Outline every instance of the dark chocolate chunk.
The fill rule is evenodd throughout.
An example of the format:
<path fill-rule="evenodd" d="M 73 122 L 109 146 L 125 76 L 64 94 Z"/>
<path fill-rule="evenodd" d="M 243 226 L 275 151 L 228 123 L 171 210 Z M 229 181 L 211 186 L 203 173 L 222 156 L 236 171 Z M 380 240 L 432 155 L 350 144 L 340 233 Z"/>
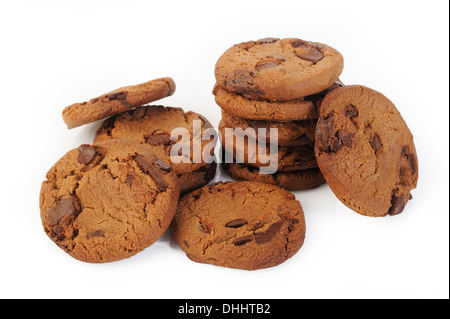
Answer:
<path fill-rule="evenodd" d="M 86 165 L 92 162 L 95 157 L 97 153 L 96 149 L 87 144 L 83 144 L 78 148 L 79 152 L 78 159 L 79 163 L 82 164 Z"/>
<path fill-rule="evenodd" d="M 145 136 L 145 139 L 146 143 L 147 143 L 154 146 L 162 145 L 166 146 L 170 144 L 171 140 L 170 139 L 170 134 L 169 134 L 165 132 L 164 133 L 150 134 Z"/>
<path fill-rule="evenodd" d="M 264 232 L 260 233 L 256 235 L 255 240 L 257 244 L 263 244 L 269 242 L 274 238 L 277 233 L 279 233 L 283 223 L 283 219 L 269 226 L 269 228 Z"/>
<path fill-rule="evenodd" d="M 144 156 L 138 155 L 135 157 L 135 161 L 140 169 L 146 174 L 150 176 L 154 181 L 159 191 L 163 192 L 167 189 L 168 185 L 168 184 L 163 178 L 157 169 L 153 166 L 154 162 L 149 162 Z"/>
<path fill-rule="evenodd" d="M 127 98 L 127 94 L 128 93 L 120 91 L 122 92 L 112 93 L 107 96 L 110 101 L 115 100 L 125 100 Z"/>
<path fill-rule="evenodd" d="M 247 235 L 235 239 L 233 243 L 234 245 L 239 246 L 240 246 L 252 241 L 253 239 L 253 235 Z"/>
<path fill-rule="evenodd" d="M 402 194 L 398 196 L 395 192 L 394 192 L 391 198 L 391 206 L 388 212 L 388 214 L 392 216 L 397 215 L 403 212 L 404 209 L 406 204 L 404 195 Z"/>
<path fill-rule="evenodd" d="M 75 218 L 79 214 L 80 210 L 76 200 L 71 197 L 67 197 L 59 200 L 56 203 L 48 212 L 48 221 L 49 225 L 54 226 L 58 224 L 60 220 L 67 216 Z"/>
<path fill-rule="evenodd" d="M 238 228 L 243 226 L 247 224 L 247 221 L 243 219 L 238 219 L 231 221 L 226 224 L 225 227 L 232 228 Z"/>
<path fill-rule="evenodd" d="M 351 119 L 357 117 L 359 115 L 358 110 L 355 106 L 351 105 L 350 105 L 346 107 L 345 112 L 345 116 L 346 116 Z"/>
<path fill-rule="evenodd" d="M 313 49 L 309 48 L 307 52 L 296 53 L 297 57 L 298 57 L 303 60 L 309 61 L 315 63 L 316 63 L 323 59 L 324 57 L 323 53 L 315 49 Z"/>
<path fill-rule="evenodd" d="M 382 144 L 380 138 L 378 134 L 374 133 L 374 134 L 371 141 L 370 142 L 371 147 L 373 148 L 376 153 L 382 146 Z"/>

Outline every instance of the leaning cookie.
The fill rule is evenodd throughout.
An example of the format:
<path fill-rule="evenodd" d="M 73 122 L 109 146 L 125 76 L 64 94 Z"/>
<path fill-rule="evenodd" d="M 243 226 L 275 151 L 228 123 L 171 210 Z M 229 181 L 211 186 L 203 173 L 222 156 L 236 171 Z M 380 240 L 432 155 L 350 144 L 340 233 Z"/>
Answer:
<path fill-rule="evenodd" d="M 361 214 L 375 217 L 400 214 L 411 197 L 410 192 L 417 186 L 418 174 L 418 163 L 416 151 L 412 135 L 401 115 L 392 102 L 380 93 L 363 86 L 354 85 L 340 88 L 329 93 L 322 102 L 319 120 L 317 126 L 315 152 L 320 169 L 333 192 L 346 206 Z"/>
<path fill-rule="evenodd" d="M 175 83 L 172 78 L 167 77 L 149 81 L 141 84 L 123 87 L 90 100 L 87 102 L 73 104 L 67 107 L 63 111 L 63 119 L 69 129 L 99 120 L 104 119 L 108 117 L 163 98 L 172 95 L 176 88 Z"/>
<path fill-rule="evenodd" d="M 254 270 L 279 265 L 298 252 L 304 243 L 306 228 L 302 207 L 293 194 L 277 186 L 255 182 L 242 181 L 236 182 L 218 183 L 203 187 L 182 197 L 179 202 L 176 214 L 170 227 L 172 235 L 179 245 L 186 253 L 187 257 L 196 262 L 205 263 L 226 267 L 250 270 Z"/>
<path fill-rule="evenodd" d="M 98 263 L 117 261 L 134 255 L 151 245 L 165 232 L 175 213 L 179 192 L 178 181 L 170 166 L 153 155 L 146 146 L 130 140 L 112 140 L 90 145 L 82 145 L 78 148 L 70 151 L 57 162 L 48 172 L 40 192 L 40 210 L 43 227 L 47 235 L 63 250 L 76 259 L 87 262 Z"/>

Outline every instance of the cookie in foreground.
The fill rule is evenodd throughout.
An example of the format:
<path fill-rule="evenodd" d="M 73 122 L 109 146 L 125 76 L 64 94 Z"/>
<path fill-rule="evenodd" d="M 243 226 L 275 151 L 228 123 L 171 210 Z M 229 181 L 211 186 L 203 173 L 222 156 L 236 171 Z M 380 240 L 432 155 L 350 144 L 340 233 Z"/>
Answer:
<path fill-rule="evenodd" d="M 197 262 L 238 269 L 253 270 L 279 265 L 297 253 L 304 243 L 306 229 L 304 214 L 300 203 L 293 194 L 277 186 L 262 183 L 245 181 L 220 182 L 207 186 L 185 195 L 180 199 L 176 214 L 171 225 L 171 231 L 174 238 L 190 259 Z"/>
<path fill-rule="evenodd" d="M 42 184 L 40 196 L 40 208 L 42 224 L 46 233 L 60 248 L 73 257 L 82 261 L 96 263 L 112 262 L 133 256 L 155 242 L 168 227 L 175 213 L 179 192 L 178 180 L 171 167 L 153 155 L 146 146 L 130 140 L 110 140 L 91 145 L 83 145 L 68 152 L 48 171 L 46 179 Z"/>

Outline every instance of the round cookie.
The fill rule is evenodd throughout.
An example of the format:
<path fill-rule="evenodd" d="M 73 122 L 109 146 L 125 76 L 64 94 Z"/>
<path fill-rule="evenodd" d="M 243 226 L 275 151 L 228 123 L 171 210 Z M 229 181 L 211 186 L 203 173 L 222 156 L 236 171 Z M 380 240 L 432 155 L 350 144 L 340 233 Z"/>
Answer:
<path fill-rule="evenodd" d="M 141 84 L 123 87 L 90 100 L 87 102 L 73 104 L 65 108 L 62 113 L 64 121 L 69 129 L 109 117 L 110 116 L 124 112 L 134 108 L 171 95 L 174 93 L 176 86 L 172 78 L 167 77 L 149 81 Z"/>
<path fill-rule="evenodd" d="M 103 122 L 101 127 L 97 130 L 94 141 L 96 142 L 113 139 L 133 139 L 148 146 L 155 155 L 167 162 L 173 167 L 175 173 L 180 177 L 185 174 L 189 174 L 200 171 L 204 173 L 213 171 L 214 151 L 215 141 L 214 137 L 217 133 L 207 119 L 201 115 L 193 112 L 185 112 L 180 108 L 152 105 L 139 107 L 133 110 L 119 114 L 108 119 Z M 175 129 L 182 130 L 186 133 L 182 140 L 171 140 L 171 134 Z M 181 145 L 180 142 L 187 147 L 185 149 L 191 154 L 179 154 L 183 149 L 179 148 L 173 158 L 171 155 L 171 149 L 176 145 Z M 193 184 L 182 184 L 182 192 L 189 190 L 198 182 L 203 186 L 209 182 L 202 178 Z M 207 140 L 202 140 L 202 134 L 211 132 L 211 138 Z M 197 156 L 193 156 L 196 151 L 202 152 Z M 215 177 L 211 174 L 206 174 L 205 177 Z M 179 138 L 177 133 L 175 138 Z M 202 155 L 205 150 L 205 156 Z"/>
<path fill-rule="evenodd" d="M 230 93 L 216 85 L 213 90 L 216 102 L 222 109 L 231 114 L 239 117 L 254 120 L 276 121 L 279 122 L 298 121 L 312 119 L 317 119 L 318 115 L 317 109 L 313 101 L 309 101 L 302 99 L 304 98 L 291 101 L 274 101 L 254 100 L 243 97 L 242 95 Z"/>
<path fill-rule="evenodd" d="M 291 191 L 312 189 L 316 188 L 325 183 L 325 179 L 319 169 L 315 168 L 303 170 L 284 172 L 277 172 L 273 174 L 261 174 L 258 169 L 250 165 L 234 163 L 226 164 L 228 163 L 222 163 L 221 165 L 226 172 L 230 175 L 230 177 L 236 180 L 245 180 L 265 183 L 275 185 Z"/>
<path fill-rule="evenodd" d="M 312 144 L 290 147 L 281 146 L 275 147 L 275 151 L 271 152 L 269 144 L 265 144 L 265 150 L 261 154 L 259 151 L 258 142 L 244 135 L 239 134 L 239 132 L 235 132 L 235 134 L 227 134 L 226 131 L 227 127 L 222 120 L 219 124 L 219 130 L 221 134 L 221 143 L 225 151 L 231 153 L 233 158 L 233 162 L 242 163 L 259 168 L 268 167 L 277 162 L 277 171 L 281 171 L 285 172 L 290 171 L 294 171 L 308 169 L 317 167 L 317 163 L 314 152 L 314 144 Z M 249 147 L 249 141 L 253 141 L 255 144 L 255 150 Z M 240 136 L 244 143 L 238 143 L 236 136 Z"/>
<path fill-rule="evenodd" d="M 309 95 L 317 93 L 328 88 L 337 80 L 343 69 L 343 57 L 338 51 L 324 44 L 305 41 L 300 39 L 291 38 L 283 39 L 268 38 L 255 41 L 250 41 L 235 45 L 226 51 L 218 60 L 215 67 L 215 76 L 217 85 L 231 93 L 240 94 L 250 99 L 257 99 L 273 101 L 289 101 L 299 99 Z"/>
<path fill-rule="evenodd" d="M 265 138 L 266 143 L 270 143 L 270 129 L 277 129 L 277 141 L 279 146 L 294 146 L 314 144 L 315 138 L 315 133 L 316 121 L 314 120 L 297 121 L 281 123 L 283 122 L 271 122 L 259 120 L 250 120 L 234 116 L 226 111 L 222 110 L 222 120 L 227 127 L 244 129 L 244 131 L 250 128 L 249 133 L 255 133 L 250 136 L 255 139 Z M 261 137 L 258 134 L 258 129 L 266 129 L 266 134 Z"/>
<path fill-rule="evenodd" d="M 48 172 L 41 188 L 40 199 L 40 209 L 42 224 L 47 235 L 62 249 L 76 259 L 87 262 L 98 263 L 117 261 L 134 255 L 154 243 L 167 229 L 175 213 L 179 194 L 178 181 L 170 166 L 153 155 L 146 146 L 130 140 L 110 140 L 91 145 L 83 145 L 70 151 L 59 160 Z"/>
<path fill-rule="evenodd" d="M 315 151 L 319 167 L 335 195 L 348 207 L 361 214 L 374 217 L 400 214 L 411 197 L 410 191 L 417 186 L 418 174 L 418 162 L 412 135 L 401 115 L 392 102 L 380 93 L 363 86 L 355 85 L 339 88 L 329 93 L 322 102 L 319 119 L 316 131 L 316 142 Z"/>
<path fill-rule="evenodd" d="M 226 267 L 250 270 L 254 270 L 278 265 L 294 255 L 303 245 L 306 230 L 304 214 L 301 206 L 293 194 L 277 186 L 262 183 L 243 181 L 225 183 L 221 182 L 204 187 L 182 197 L 179 202 L 176 214 L 171 225 L 171 233 L 179 245 L 186 253 L 187 257 L 196 262 L 206 263 Z"/>

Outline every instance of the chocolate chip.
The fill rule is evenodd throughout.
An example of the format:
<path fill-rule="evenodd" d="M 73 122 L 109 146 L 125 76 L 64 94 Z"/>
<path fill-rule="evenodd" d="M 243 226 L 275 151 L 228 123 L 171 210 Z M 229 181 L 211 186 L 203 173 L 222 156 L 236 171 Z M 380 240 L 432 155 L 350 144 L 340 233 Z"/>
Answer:
<path fill-rule="evenodd" d="M 330 143 L 329 147 L 330 151 L 336 153 L 340 150 L 342 149 L 343 145 L 340 139 L 336 137 L 332 137 L 330 141 Z"/>
<path fill-rule="evenodd" d="M 265 232 L 257 234 L 255 238 L 256 243 L 259 244 L 263 244 L 269 242 L 274 238 L 277 233 L 279 233 L 283 223 L 283 220 L 281 220 L 277 222 L 269 226 L 269 227 Z"/>
<path fill-rule="evenodd" d="M 382 144 L 380 138 L 378 134 L 374 133 L 374 134 L 371 141 L 370 142 L 371 147 L 373 148 L 376 153 L 382 146 Z"/>
<path fill-rule="evenodd" d="M 406 157 L 409 163 L 410 169 L 412 174 L 415 174 L 417 171 L 417 164 L 415 156 L 411 153 L 410 154 L 410 150 L 409 146 L 404 146 L 402 149 L 401 154 Z"/>
<path fill-rule="evenodd" d="M 236 246 L 240 246 L 252 241 L 253 239 L 253 235 L 247 235 L 235 239 L 233 243 Z"/>
<path fill-rule="evenodd" d="M 355 106 L 351 105 L 350 105 L 346 107 L 345 112 L 345 116 L 346 116 L 351 119 L 357 117 L 359 115 L 358 110 Z"/>
<path fill-rule="evenodd" d="M 255 41 L 258 42 L 260 44 L 268 44 L 277 42 L 280 39 L 269 37 L 265 38 L 264 38 L 257 40 L 259 41 Z"/>
<path fill-rule="evenodd" d="M 110 101 L 117 100 L 125 100 L 127 98 L 127 94 L 128 93 L 120 91 L 122 92 L 112 93 L 107 96 L 107 97 Z"/>
<path fill-rule="evenodd" d="M 169 145 L 171 141 L 170 138 L 170 134 L 166 133 L 168 132 L 162 132 L 164 133 L 151 134 L 145 135 L 145 142 L 153 146 L 163 145 L 165 146 Z"/>
<path fill-rule="evenodd" d="M 295 230 L 296 226 L 295 225 L 299 223 L 299 220 L 297 219 L 290 219 L 289 222 L 288 229 L 290 233 L 291 231 Z"/>
<path fill-rule="evenodd" d="M 353 133 L 348 133 L 338 132 L 338 136 L 343 145 L 348 147 L 352 147 L 352 142 L 354 135 Z"/>
<path fill-rule="evenodd" d="M 189 248 L 190 246 L 190 245 L 185 239 L 183 242 L 186 247 Z"/>
<path fill-rule="evenodd" d="M 417 166 L 415 156 L 412 154 L 408 154 L 407 158 L 409 162 L 411 172 L 413 173 L 411 174 L 415 174 L 417 171 Z"/>
<path fill-rule="evenodd" d="M 164 192 L 167 188 L 168 187 L 168 183 L 163 179 L 160 173 L 153 165 L 155 163 L 153 162 L 148 161 L 146 157 L 139 155 L 135 156 L 135 161 L 140 169 L 146 174 L 150 176 L 154 181 L 156 185 L 156 186 L 160 192 Z"/>
<path fill-rule="evenodd" d="M 315 49 L 308 48 L 308 50 L 304 52 L 298 53 L 296 53 L 296 56 L 303 60 L 305 60 L 311 62 L 316 63 L 323 59 L 324 57 L 323 53 Z"/>
<path fill-rule="evenodd" d="M 168 172 L 172 170 L 172 167 L 168 164 L 159 159 L 157 159 L 156 158 L 155 163 L 161 170 Z"/>
<path fill-rule="evenodd" d="M 78 148 L 79 152 L 78 159 L 79 163 L 82 164 L 86 165 L 92 162 L 96 155 L 97 155 L 97 151 L 94 148 L 87 144 L 83 144 Z"/>
<path fill-rule="evenodd" d="M 388 209 L 388 214 L 392 216 L 397 215 L 403 212 L 404 209 L 406 204 L 404 195 L 402 194 L 399 196 L 397 196 L 395 192 L 394 193 L 391 198 L 391 206 L 389 210 Z"/>
<path fill-rule="evenodd" d="M 304 41 L 300 40 L 297 40 L 293 42 L 290 44 L 294 47 L 299 47 L 306 44 Z"/>
<path fill-rule="evenodd" d="M 226 224 L 225 227 L 232 228 L 238 228 L 243 226 L 247 224 L 247 221 L 243 219 L 238 219 L 231 221 Z"/>
<path fill-rule="evenodd" d="M 48 216 L 48 221 L 49 225 L 54 226 L 58 224 L 60 220 L 67 216 L 72 217 L 77 217 L 80 211 L 78 203 L 75 199 L 71 197 L 66 197 L 68 198 L 63 198 L 57 201 L 55 205 L 47 212 Z"/>
<path fill-rule="evenodd" d="M 265 61 L 260 61 L 256 64 L 255 69 L 259 71 L 259 70 L 268 68 L 272 68 L 277 66 L 285 62 L 285 59 L 276 59 L 272 58 Z"/>

